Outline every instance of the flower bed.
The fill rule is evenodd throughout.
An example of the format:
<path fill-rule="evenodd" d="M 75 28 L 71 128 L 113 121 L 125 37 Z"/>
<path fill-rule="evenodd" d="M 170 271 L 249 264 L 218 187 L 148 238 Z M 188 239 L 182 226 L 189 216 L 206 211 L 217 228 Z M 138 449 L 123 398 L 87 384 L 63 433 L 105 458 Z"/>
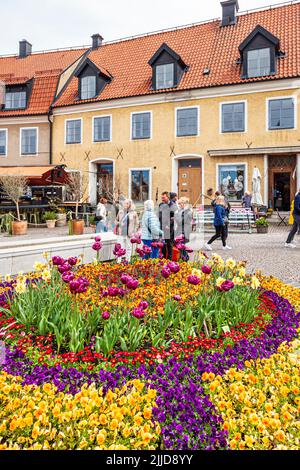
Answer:
<path fill-rule="evenodd" d="M 28 402 L 36 390 L 42 392 L 44 386 L 56 387 L 64 404 L 65 397 L 72 402 L 87 389 L 92 395 L 90 405 L 94 411 L 93 399 L 115 395 L 112 401 L 113 412 L 130 399 L 133 380 L 142 380 L 141 396 L 151 397 L 151 405 L 143 422 L 133 424 L 129 415 L 122 419 L 109 413 L 110 420 L 116 419 L 113 439 L 105 427 L 103 433 L 97 421 L 93 432 L 88 419 L 72 415 L 72 427 L 84 420 L 83 430 L 70 444 L 70 435 L 49 441 L 47 431 L 38 441 L 32 438 L 34 423 L 29 423 L 26 429 L 0 429 L 0 444 L 3 448 L 15 446 L 45 448 L 106 448 L 219 449 L 293 448 L 299 446 L 293 407 L 299 406 L 296 370 L 297 364 L 290 365 L 291 348 L 282 344 L 294 341 L 300 324 L 299 291 L 272 278 L 260 277 L 261 287 L 256 276 L 247 276 L 243 265 L 230 260 L 226 263 L 215 254 L 211 261 L 203 257 L 195 264 L 140 261 L 127 265 L 123 263 L 80 266 L 73 258 L 66 271 L 61 260 L 54 260 L 58 269 L 40 265 L 34 274 L 3 283 L 2 312 L 0 319 L 0 330 L 7 346 L 6 357 L 0 382 L 0 416 L 10 423 L 15 417 L 1 388 L 17 398 L 24 393 Z M 256 398 L 262 401 L 262 390 L 268 391 L 268 402 L 272 403 L 272 425 L 265 425 L 265 409 L 258 410 L 259 402 L 250 407 L 247 401 Z M 75 327 L 82 326 L 85 332 L 83 347 L 76 350 L 76 338 L 61 319 L 67 312 Z M 105 341 L 114 332 L 125 341 L 114 341 L 114 349 L 101 350 Z M 50 296 L 57 302 L 60 319 L 56 318 L 49 306 L 42 302 Z M 124 427 L 131 429 L 134 425 L 142 427 L 128 440 L 123 434 Z M 44 305 L 42 313 L 29 316 L 28 305 Z M 279 426 L 276 415 L 282 405 L 288 419 Z M 53 331 L 39 334 L 45 326 L 45 318 L 51 319 Z M 241 403 L 232 390 L 233 383 L 237 388 L 246 401 Z M 53 408 L 42 418 L 53 425 Z M 285 396 L 279 393 L 285 379 L 289 391 Z M 62 330 L 69 337 L 68 342 L 59 340 Z M 129 339 L 130 331 L 141 339 L 137 342 Z M 274 377 L 280 377 L 277 388 L 271 384 Z M 19 308 L 14 303 L 14 297 L 19 299 Z M 103 441 L 99 433 L 108 437 Z"/>

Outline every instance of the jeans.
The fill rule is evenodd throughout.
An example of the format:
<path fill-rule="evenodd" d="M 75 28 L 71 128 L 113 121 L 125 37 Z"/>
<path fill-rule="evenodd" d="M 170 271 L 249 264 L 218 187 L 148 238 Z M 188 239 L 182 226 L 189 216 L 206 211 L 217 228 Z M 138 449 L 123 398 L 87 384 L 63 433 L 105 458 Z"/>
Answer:
<path fill-rule="evenodd" d="M 173 248 L 173 246 L 174 240 L 170 239 L 166 239 L 165 241 L 164 239 L 164 245 L 162 251 L 163 255 L 165 259 L 172 260 Z"/>
<path fill-rule="evenodd" d="M 104 222 L 101 220 L 102 221 L 98 221 L 96 225 L 96 233 L 100 233 L 107 232 L 108 230 Z"/>
<path fill-rule="evenodd" d="M 152 248 L 151 243 L 156 240 L 142 240 L 143 244 L 151 248 L 152 251 L 151 254 L 144 255 L 143 259 L 154 259 L 159 257 L 159 248 L 157 247 L 153 247 Z"/>
<path fill-rule="evenodd" d="M 207 242 L 208 244 L 209 245 L 213 243 L 216 239 L 220 238 L 222 239 L 222 243 L 225 248 L 226 244 L 226 229 L 225 225 L 221 226 L 215 226 L 215 228 L 216 232 L 214 236 L 212 236 L 210 240 Z"/>
<path fill-rule="evenodd" d="M 294 222 L 291 230 L 288 236 L 286 243 L 290 243 L 293 241 L 294 237 L 298 230 L 300 230 L 300 217 L 299 215 L 295 215 L 294 218 Z"/>

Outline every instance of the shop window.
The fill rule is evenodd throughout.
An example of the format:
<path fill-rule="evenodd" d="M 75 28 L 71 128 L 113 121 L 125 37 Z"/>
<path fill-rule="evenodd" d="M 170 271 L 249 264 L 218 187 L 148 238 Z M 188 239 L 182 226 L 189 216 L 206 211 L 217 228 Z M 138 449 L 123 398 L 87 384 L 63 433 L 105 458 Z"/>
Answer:
<path fill-rule="evenodd" d="M 223 195 L 227 197 L 229 201 L 241 201 L 245 191 L 245 184 L 246 172 L 245 165 L 220 165 L 218 168 L 218 176 L 219 186 Z"/>

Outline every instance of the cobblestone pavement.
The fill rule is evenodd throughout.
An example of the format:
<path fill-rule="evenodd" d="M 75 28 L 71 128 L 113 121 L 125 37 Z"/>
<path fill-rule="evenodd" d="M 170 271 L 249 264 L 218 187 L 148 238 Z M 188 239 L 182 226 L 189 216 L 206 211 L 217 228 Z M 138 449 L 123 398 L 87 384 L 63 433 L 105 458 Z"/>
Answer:
<path fill-rule="evenodd" d="M 300 236 L 296 235 L 295 240 L 298 248 L 290 249 L 283 247 L 290 227 L 278 226 L 274 224 L 270 225 L 268 234 L 259 234 L 255 233 L 249 234 L 247 232 L 239 233 L 229 233 L 228 244 L 232 247 L 232 251 L 223 251 L 221 243 L 218 239 L 212 246 L 213 251 L 220 254 L 226 259 L 232 257 L 237 260 L 243 260 L 247 261 L 248 270 L 251 271 L 261 270 L 264 274 L 270 275 L 271 274 L 286 282 L 300 287 Z M 20 241 L 23 239 L 32 240 L 42 238 L 47 238 L 67 235 L 68 231 L 67 227 L 51 229 L 50 231 L 45 228 L 33 228 L 29 229 L 27 235 L 13 238 L 3 234 L 0 235 L 0 248 L 2 243 Z M 90 228 L 85 228 L 85 233 L 91 233 L 94 231 Z M 212 233 L 205 233 L 205 240 L 207 241 Z"/>
<path fill-rule="evenodd" d="M 237 260 L 243 260 L 247 261 L 248 271 L 261 270 L 263 274 L 272 275 L 287 283 L 300 287 L 300 236 L 296 234 L 294 242 L 298 246 L 294 249 L 286 248 L 284 246 L 290 227 L 276 227 L 270 226 L 268 234 L 247 233 L 229 234 L 228 241 L 228 245 L 232 247 L 232 251 L 222 251 L 221 241 L 216 241 L 212 246 L 214 251 L 220 254 L 226 259 L 231 257 Z M 204 237 L 207 241 L 209 237 L 207 233 Z"/>

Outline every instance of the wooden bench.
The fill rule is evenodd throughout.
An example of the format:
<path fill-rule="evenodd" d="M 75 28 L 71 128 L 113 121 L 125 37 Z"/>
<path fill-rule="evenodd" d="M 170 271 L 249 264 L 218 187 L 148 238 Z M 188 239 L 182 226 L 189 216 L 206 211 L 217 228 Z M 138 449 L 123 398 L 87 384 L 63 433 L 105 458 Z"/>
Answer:
<path fill-rule="evenodd" d="M 229 218 L 229 232 L 241 232 L 248 231 L 248 233 L 252 233 L 252 226 L 255 222 L 255 218 L 254 214 L 251 210 L 238 208 L 236 210 L 235 208 L 230 211 Z M 214 215 L 213 211 L 209 210 L 200 211 L 195 209 L 194 214 L 195 226 L 198 231 L 201 226 L 209 226 L 210 231 L 213 227 Z"/>

